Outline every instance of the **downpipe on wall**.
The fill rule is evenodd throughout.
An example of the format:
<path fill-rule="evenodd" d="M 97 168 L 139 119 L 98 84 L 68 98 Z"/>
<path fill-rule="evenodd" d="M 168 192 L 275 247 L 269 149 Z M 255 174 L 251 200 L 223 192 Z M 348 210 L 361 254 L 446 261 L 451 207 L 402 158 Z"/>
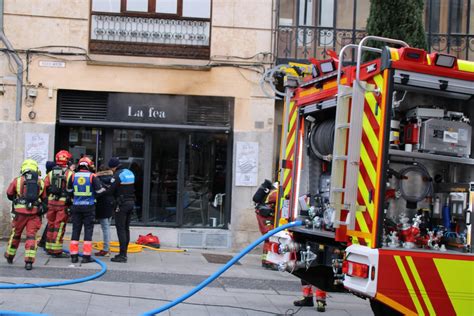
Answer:
<path fill-rule="evenodd" d="M 302 221 L 294 221 L 276 228 L 261 236 L 261 237 L 245 248 L 238 254 L 229 261 L 221 268 L 198 285 L 190 291 L 182 296 L 158 308 L 144 313 L 143 316 L 155 315 L 167 310 L 181 303 L 201 290 L 212 282 L 253 249 L 271 236 L 283 230 L 287 229 L 291 227 L 300 226 L 304 224 Z"/>
<path fill-rule="evenodd" d="M 0 0 L 0 39 L 3 43 L 7 49 L 6 53 L 12 55 L 13 59 L 17 65 L 16 84 L 16 121 L 21 121 L 21 109 L 22 101 L 23 79 L 23 63 L 10 42 L 6 36 L 4 32 L 4 0 Z"/>

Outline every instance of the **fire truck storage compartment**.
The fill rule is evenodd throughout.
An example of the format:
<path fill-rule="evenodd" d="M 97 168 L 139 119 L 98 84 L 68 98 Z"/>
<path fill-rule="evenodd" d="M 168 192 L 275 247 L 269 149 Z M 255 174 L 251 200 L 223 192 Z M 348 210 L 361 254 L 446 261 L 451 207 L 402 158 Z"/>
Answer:
<path fill-rule="evenodd" d="M 318 235 L 318 240 L 323 241 L 327 244 L 334 243 L 333 217 L 334 213 L 329 204 L 330 178 L 330 157 L 333 151 L 335 120 L 335 98 L 325 101 L 321 104 L 332 104 L 332 106 L 320 106 L 308 105 L 302 108 L 300 115 L 304 117 L 305 131 L 305 135 L 302 146 L 303 151 L 299 185 L 300 184 L 298 207 L 298 217 L 308 221 L 305 227 L 292 230 L 307 234 Z"/>
<path fill-rule="evenodd" d="M 474 117 L 474 101 L 470 95 L 452 93 L 400 85 L 396 85 L 392 105 L 391 117 L 390 146 L 387 166 L 384 210 L 383 233 L 380 240 L 382 247 L 442 251 L 470 252 L 472 246 L 468 231 L 471 219 L 469 198 L 474 189 L 474 160 L 471 153 L 472 143 L 472 134 L 471 121 Z"/>

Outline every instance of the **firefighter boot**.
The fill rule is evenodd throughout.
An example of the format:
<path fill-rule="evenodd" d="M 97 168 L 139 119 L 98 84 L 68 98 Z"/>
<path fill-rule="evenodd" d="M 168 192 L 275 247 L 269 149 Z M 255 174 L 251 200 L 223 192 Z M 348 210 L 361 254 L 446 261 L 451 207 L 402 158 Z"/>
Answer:
<path fill-rule="evenodd" d="M 25 269 L 28 270 L 32 270 L 33 266 L 32 267 L 32 262 L 26 262 L 25 265 Z"/>
<path fill-rule="evenodd" d="M 322 300 L 317 300 L 316 303 L 317 301 L 317 305 L 316 307 L 318 312 L 325 312 L 326 302 Z"/>
<path fill-rule="evenodd" d="M 78 261 L 78 256 L 77 254 L 73 254 L 72 256 L 71 254 L 71 262 L 73 263 L 77 263 Z"/>
<path fill-rule="evenodd" d="M 89 263 L 94 261 L 92 260 L 90 255 L 83 255 L 81 262 L 81 264 L 84 264 Z"/>
<path fill-rule="evenodd" d="M 14 257 L 10 255 L 7 255 L 5 252 L 4 256 L 8 263 L 9 264 L 13 264 L 13 261 Z"/>
<path fill-rule="evenodd" d="M 302 299 L 294 301 L 293 304 L 295 306 L 299 307 L 308 306 L 310 307 L 314 306 L 313 298 L 312 296 L 310 297 L 303 297 Z"/>

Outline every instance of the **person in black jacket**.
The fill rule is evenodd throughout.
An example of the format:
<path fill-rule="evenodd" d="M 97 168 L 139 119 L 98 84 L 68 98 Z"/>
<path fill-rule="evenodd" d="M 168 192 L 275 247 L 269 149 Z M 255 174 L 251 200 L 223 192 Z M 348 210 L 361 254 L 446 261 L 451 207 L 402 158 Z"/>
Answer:
<path fill-rule="evenodd" d="M 135 189 L 134 185 L 135 181 L 135 175 L 130 170 L 123 167 L 118 158 L 113 157 L 109 160 L 108 165 L 115 173 L 111 182 L 110 190 L 113 194 L 115 198 L 117 206 L 115 212 L 115 223 L 120 246 L 120 253 L 110 260 L 114 262 L 127 263 L 127 251 L 130 238 L 130 229 L 129 229 L 131 217 L 135 203 Z"/>
<path fill-rule="evenodd" d="M 48 228 L 48 224 L 46 224 L 40 240 L 37 245 L 37 246 L 43 248 L 46 252 L 46 247 L 45 249 L 46 243 L 46 239 Z M 47 161 L 45 165 L 46 169 L 46 176 L 56 165 L 57 164 L 53 161 Z"/>
<path fill-rule="evenodd" d="M 96 209 L 96 218 L 100 223 L 103 234 L 103 247 L 100 251 L 95 253 L 95 256 L 110 256 L 110 229 L 111 219 L 114 212 L 115 206 L 115 198 L 112 191 L 106 191 L 103 195 L 97 198 Z M 113 171 L 109 169 L 104 165 L 100 166 L 96 175 L 102 183 L 103 187 L 107 189 L 111 186 L 111 182 L 113 177 Z"/>

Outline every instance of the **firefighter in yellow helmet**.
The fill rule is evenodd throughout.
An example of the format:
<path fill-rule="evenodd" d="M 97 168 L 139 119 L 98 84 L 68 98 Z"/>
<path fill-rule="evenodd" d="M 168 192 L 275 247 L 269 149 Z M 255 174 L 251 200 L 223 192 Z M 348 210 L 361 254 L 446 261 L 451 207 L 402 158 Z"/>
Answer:
<path fill-rule="evenodd" d="M 32 159 L 27 159 L 22 163 L 21 170 L 21 175 L 13 179 L 7 189 L 7 198 L 13 202 L 12 212 L 14 216 L 12 222 L 12 230 L 7 247 L 6 251 L 4 256 L 9 264 L 12 264 L 21 239 L 22 232 L 26 227 L 25 258 L 25 270 L 31 270 L 36 256 L 36 234 L 41 226 L 41 220 L 42 210 L 41 203 L 46 197 L 43 180 L 40 179 L 38 165 L 36 161 Z"/>

